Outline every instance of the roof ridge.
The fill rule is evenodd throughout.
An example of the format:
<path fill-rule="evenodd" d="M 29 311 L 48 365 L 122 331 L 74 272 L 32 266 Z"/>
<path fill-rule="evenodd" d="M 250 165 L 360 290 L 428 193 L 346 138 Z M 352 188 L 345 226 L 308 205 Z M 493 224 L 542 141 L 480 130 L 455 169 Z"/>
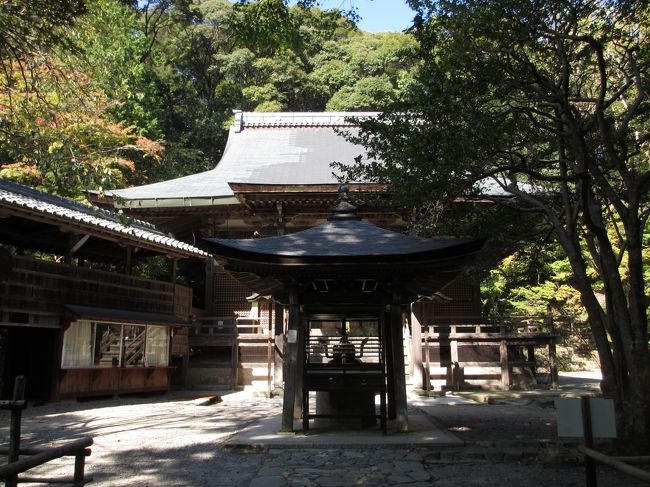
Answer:
<path fill-rule="evenodd" d="M 376 118 L 380 112 L 245 112 L 236 110 L 234 125 L 237 132 L 245 128 L 282 127 L 353 127 L 359 125 L 350 119 L 361 119 Z"/>

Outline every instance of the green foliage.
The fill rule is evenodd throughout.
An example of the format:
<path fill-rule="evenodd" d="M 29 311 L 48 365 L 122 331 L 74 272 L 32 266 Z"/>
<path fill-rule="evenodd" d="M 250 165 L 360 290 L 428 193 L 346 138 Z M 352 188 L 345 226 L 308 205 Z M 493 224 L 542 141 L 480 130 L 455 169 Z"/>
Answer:
<path fill-rule="evenodd" d="M 47 54 L 51 48 L 61 47 L 69 51 L 75 50 L 74 40 L 69 34 L 69 29 L 73 27 L 76 21 L 86 10 L 86 2 L 82 0 L 20 0 L 16 1 L 7 1 L 0 3 L 0 63 L 3 69 L 4 83 L 10 87 L 14 81 L 14 74 L 17 70 L 24 77 L 23 81 L 35 78 L 34 74 L 38 72 L 39 65 L 47 65 Z"/>
<path fill-rule="evenodd" d="M 581 317 L 583 313 L 579 292 L 572 285 L 573 275 L 570 264 L 566 258 L 560 258 L 556 249 L 553 253 L 547 250 L 545 253 L 534 256 L 516 253 L 505 258 L 495 267 L 491 269 L 481 284 L 481 291 L 485 313 L 500 316 L 535 316 L 552 314 L 557 317 Z"/>
<path fill-rule="evenodd" d="M 552 299 L 570 304 L 571 284 L 578 292 L 591 328 L 603 372 L 603 393 L 615 399 L 625 434 L 650 431 L 650 376 L 648 340 L 647 252 L 644 248 L 650 211 L 650 166 L 649 159 L 650 7 L 645 1 L 570 1 L 530 2 L 526 0 L 413 0 L 409 3 L 420 10 L 414 30 L 421 47 L 422 63 L 408 91 L 380 121 L 368 121 L 359 139 L 381 163 L 352 167 L 349 179 L 363 178 L 388 183 L 394 195 L 424 217 L 425 225 L 438 224 L 459 199 L 476 205 L 465 204 L 463 218 L 491 228 L 498 238 L 515 243 L 529 236 L 549 234 L 561 248 L 572 270 L 570 283 L 562 282 L 563 264 L 548 268 L 548 277 L 526 289 L 503 285 L 503 280 L 523 270 L 517 258 L 504 263 L 503 276 L 493 276 L 491 287 L 507 293 L 510 308 L 529 306 L 537 310 Z M 516 215 L 518 225 L 495 218 L 494 205 L 506 206 Z"/>
<path fill-rule="evenodd" d="M 336 92 L 330 99 L 326 106 L 327 110 L 336 111 L 358 111 L 378 110 L 384 108 L 396 98 L 396 91 L 389 77 L 386 74 L 374 77 L 365 77 L 359 80 L 352 86 L 345 86 Z"/>
<path fill-rule="evenodd" d="M 0 177 L 10 178 L 42 187 L 59 194 L 78 197 L 85 188 L 109 187 L 126 184 L 138 166 L 156 166 L 163 149 L 161 145 L 141 136 L 136 127 L 112 117 L 111 111 L 117 104 L 108 93 L 108 81 L 100 82 L 98 73 L 112 72 L 126 63 L 124 56 L 117 60 L 96 53 L 106 51 L 106 45 L 94 46 L 95 39 L 103 37 L 112 25 L 112 32 L 125 30 L 125 26 L 117 27 L 125 12 L 123 8 L 103 9 L 111 4 L 99 0 L 88 4 L 91 13 L 78 18 L 74 26 L 68 24 L 67 41 L 50 47 L 45 61 L 41 62 L 43 54 L 32 51 L 24 61 L 37 64 L 39 69 L 23 70 L 21 63 L 4 58 L 7 81 L 0 92 L 1 131 L 0 136 Z M 94 55 L 106 59 L 103 64 L 87 62 Z M 123 79 L 121 71 L 115 79 Z M 97 71 L 86 68 L 91 64 Z"/>
<path fill-rule="evenodd" d="M 369 110 L 381 110 L 399 98 L 402 90 L 406 88 L 417 63 L 416 56 L 418 45 L 414 38 L 409 35 L 393 33 L 379 33 L 375 34 L 357 33 L 342 41 L 331 41 L 324 45 L 323 49 L 314 59 L 315 68 L 310 77 L 321 89 L 326 88 L 326 95 L 330 98 L 326 106 L 327 110 L 342 111 Z"/>

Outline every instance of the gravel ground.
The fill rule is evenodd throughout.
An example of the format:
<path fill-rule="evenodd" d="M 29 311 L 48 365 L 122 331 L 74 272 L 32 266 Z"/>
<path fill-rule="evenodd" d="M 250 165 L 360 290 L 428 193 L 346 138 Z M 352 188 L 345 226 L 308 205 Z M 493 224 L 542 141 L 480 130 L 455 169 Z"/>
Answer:
<path fill-rule="evenodd" d="M 281 410 L 281 399 L 258 398 L 243 392 L 223 396 L 223 402 L 199 406 L 201 394 L 176 392 L 154 397 L 98 400 L 82 402 L 66 401 L 27 408 L 23 422 L 23 445 L 52 444 L 87 435 L 94 437 L 93 453 L 87 460 L 87 473 L 94 478 L 92 484 L 98 487 L 119 486 L 235 486 L 250 487 L 299 486 L 373 486 L 388 485 L 454 487 L 496 486 L 513 487 L 550 485 L 559 487 L 584 485 L 584 468 L 556 447 L 554 408 L 548 401 L 528 398 L 498 401 L 494 404 L 482 404 L 449 398 L 442 400 L 411 398 L 409 406 L 427 414 L 466 442 L 468 446 L 451 448 L 422 448 L 234 449 L 224 444 L 230 437 L 260 419 Z M 30 475 L 71 476 L 73 459 L 65 458 L 30 471 Z M 608 468 L 599 473 L 600 485 L 634 486 L 645 485 L 628 479 Z M 0 438 L 7 443 L 9 415 L 4 410 L 0 416 Z"/>

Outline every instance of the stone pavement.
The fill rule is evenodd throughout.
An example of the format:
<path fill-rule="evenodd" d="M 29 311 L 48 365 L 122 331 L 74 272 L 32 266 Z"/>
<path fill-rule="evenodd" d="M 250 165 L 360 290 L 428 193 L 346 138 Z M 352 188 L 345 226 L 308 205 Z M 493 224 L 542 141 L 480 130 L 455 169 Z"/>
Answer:
<path fill-rule="evenodd" d="M 559 460 L 554 434 L 554 413 L 552 407 L 526 398 L 509 400 L 504 404 L 481 403 L 463 397 L 431 398 L 409 397 L 410 413 L 422 424 L 433 425 L 440 436 L 462 440 L 449 444 L 396 442 L 388 445 L 378 429 L 363 439 L 359 432 L 338 434 L 349 441 L 332 444 L 333 434 L 327 434 L 325 442 L 316 445 L 314 434 L 303 435 L 302 444 L 287 445 L 237 442 L 242 432 L 260 430 L 281 410 L 281 398 L 257 398 L 246 392 L 224 395 L 221 402 L 208 400 L 213 393 L 190 391 L 151 397 L 128 397 L 80 402 L 66 401 L 28 408 L 24 413 L 23 436 L 25 445 L 55 444 L 89 434 L 95 441 L 87 469 L 96 487 L 135 486 L 167 487 L 176 486 L 206 487 L 219 486 L 253 487 L 294 486 L 333 487 L 399 485 L 409 486 L 464 487 L 492 486 L 509 487 L 548 485 L 559 487 L 584 485 L 584 471 L 579 464 Z M 70 476 L 73 460 L 68 457 L 35 469 L 29 475 L 48 476 Z M 640 485 L 631 482 L 623 483 L 614 471 L 602 471 L 601 485 Z M 0 415 L 0 438 L 8 438 L 8 415 Z"/>

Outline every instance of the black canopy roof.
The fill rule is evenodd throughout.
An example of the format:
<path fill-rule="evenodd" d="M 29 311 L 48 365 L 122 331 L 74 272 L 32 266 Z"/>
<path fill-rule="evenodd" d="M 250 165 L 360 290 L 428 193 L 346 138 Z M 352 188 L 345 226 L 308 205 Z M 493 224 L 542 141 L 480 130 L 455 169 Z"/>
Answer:
<path fill-rule="evenodd" d="M 307 292 L 311 286 L 318 291 L 316 281 L 331 280 L 366 283 L 370 279 L 382 284 L 377 289 L 384 292 L 399 290 L 405 302 L 413 301 L 420 295 L 431 296 L 452 281 L 482 247 L 484 239 L 421 238 L 389 231 L 357 219 L 354 206 L 348 203 L 344 194 L 343 200 L 333 211 L 333 215 L 328 222 L 300 232 L 282 236 L 254 239 L 206 239 L 214 256 L 242 283 L 260 294 L 278 294 L 285 290 L 289 281 L 303 286 Z"/>
<path fill-rule="evenodd" d="M 246 260 L 252 262 L 295 265 L 311 265 L 337 262 L 342 264 L 381 263 L 398 263 L 409 261 L 439 260 L 475 252 L 482 246 L 483 239 L 464 239 L 442 238 L 434 239 L 411 236 L 383 229 L 369 223 L 355 220 L 334 220 L 303 231 L 283 236 L 253 239 L 207 239 L 214 254 L 222 257 Z"/>

